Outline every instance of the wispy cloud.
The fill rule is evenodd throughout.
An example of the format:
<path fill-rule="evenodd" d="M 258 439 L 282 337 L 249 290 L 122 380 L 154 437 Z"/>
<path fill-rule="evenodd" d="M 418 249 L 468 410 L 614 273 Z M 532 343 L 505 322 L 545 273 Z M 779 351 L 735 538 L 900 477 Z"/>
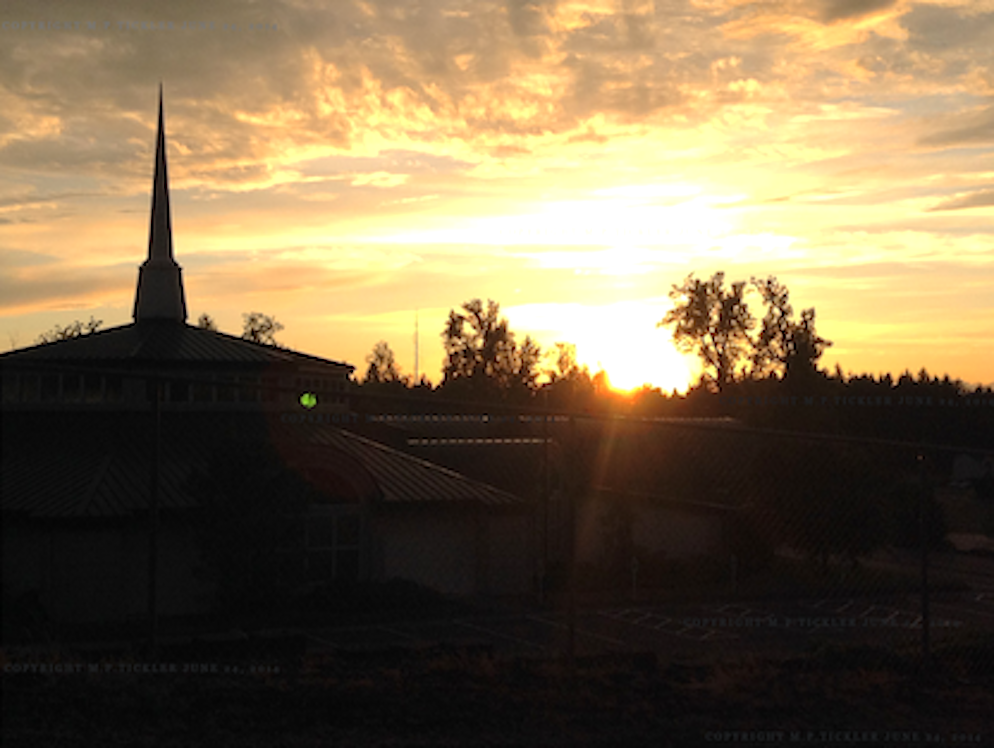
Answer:
<path fill-rule="evenodd" d="M 989 189 L 971 193 L 952 199 L 945 201 L 928 210 L 932 211 L 938 211 L 955 210 L 980 207 L 994 206 L 994 189 Z"/>

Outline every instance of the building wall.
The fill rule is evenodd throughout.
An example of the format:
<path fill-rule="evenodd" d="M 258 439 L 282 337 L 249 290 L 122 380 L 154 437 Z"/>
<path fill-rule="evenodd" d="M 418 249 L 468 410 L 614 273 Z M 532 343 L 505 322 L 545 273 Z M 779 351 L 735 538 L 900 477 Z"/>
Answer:
<path fill-rule="evenodd" d="M 721 552 L 722 547 L 721 520 L 717 515 L 697 514 L 670 509 L 652 507 L 642 511 L 633 527 L 633 538 L 636 545 L 651 553 L 663 551 L 671 558 L 686 558 Z"/>
<path fill-rule="evenodd" d="M 487 592 L 494 595 L 521 594 L 532 591 L 535 568 L 537 539 L 532 518 L 524 514 L 495 515 L 488 518 L 488 568 Z"/>
<path fill-rule="evenodd" d="M 300 407 L 299 396 L 304 392 L 320 392 L 314 412 L 340 414 L 348 411 L 349 373 L 341 367 L 304 367 L 282 372 L 261 369 L 257 364 L 240 367 L 228 365 L 218 366 L 219 372 L 204 366 L 186 369 L 179 368 L 155 372 L 164 374 L 161 406 L 162 410 L 188 412 L 215 411 L 219 412 L 296 409 Z M 2 378 L 2 401 L 6 407 L 18 410 L 63 411 L 94 411 L 148 408 L 152 398 L 152 389 L 147 377 L 92 372 L 25 371 L 3 371 Z"/>
<path fill-rule="evenodd" d="M 38 589 L 40 601 L 52 619 L 61 622 L 116 621 L 140 618 L 147 613 L 148 536 L 145 527 L 139 524 L 92 526 L 60 526 L 21 522 L 5 522 L 3 530 L 3 582 L 5 591 L 15 596 L 31 589 Z M 189 531 L 177 522 L 164 521 L 160 526 L 158 576 L 159 613 L 163 615 L 183 615 L 202 611 L 209 599 L 210 587 L 194 579 L 192 571 L 196 556 Z"/>
<path fill-rule="evenodd" d="M 52 620 L 63 623 L 134 620 L 145 617 L 148 607 L 148 534 L 144 522 L 78 526 L 8 521 L 3 526 L 3 585 L 6 593 L 15 597 L 34 588 Z M 387 579 L 395 577 L 414 581 L 446 594 L 522 594 L 531 590 L 534 567 L 534 543 L 532 522 L 527 515 L 425 511 L 375 516 L 372 521 L 374 578 Z M 213 586 L 193 576 L 199 556 L 190 529 L 175 519 L 161 519 L 158 546 L 158 609 L 161 616 L 190 615 L 208 611 L 213 598 Z"/>
<path fill-rule="evenodd" d="M 649 505 L 642 503 L 632 508 L 631 536 L 635 547 L 650 554 L 664 552 L 669 558 L 689 558 L 721 552 L 723 548 L 722 521 L 719 515 L 709 514 Z M 598 563 L 603 557 L 604 551 L 603 523 L 609 507 L 607 500 L 592 501 L 577 510 L 577 557 L 580 562 Z"/>
<path fill-rule="evenodd" d="M 472 516 L 419 512 L 393 512 L 378 514 L 373 521 L 377 575 L 383 579 L 398 578 L 414 581 L 446 594 L 467 595 L 475 593 L 479 570 L 477 548 L 478 528 Z"/>
<path fill-rule="evenodd" d="M 395 577 L 414 581 L 446 594 L 461 595 L 492 595 L 523 594 L 532 590 L 535 567 L 535 541 L 533 519 L 525 512 L 510 514 L 483 511 L 451 513 L 443 510 L 381 514 L 373 518 L 374 577 L 384 579 Z"/>

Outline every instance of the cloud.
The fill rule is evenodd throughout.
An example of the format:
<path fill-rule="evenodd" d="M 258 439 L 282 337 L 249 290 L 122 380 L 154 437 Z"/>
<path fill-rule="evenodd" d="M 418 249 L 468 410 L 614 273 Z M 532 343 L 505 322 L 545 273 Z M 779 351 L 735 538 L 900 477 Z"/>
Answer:
<path fill-rule="evenodd" d="M 54 266 L 45 262 L 37 262 L 32 258 L 24 258 L 22 253 L 19 268 L 5 269 L 0 276 L 0 313 L 7 315 L 23 314 L 45 310 L 58 310 L 94 307 L 107 302 L 119 302 L 133 297 L 136 271 L 127 276 L 121 267 L 109 266 L 90 268 L 64 265 Z M 9 256 L 3 264 L 8 264 Z"/>
<path fill-rule="evenodd" d="M 830 0 L 822 3 L 820 17 L 826 22 L 831 23 L 841 20 L 862 17 L 897 5 L 900 0 Z"/>
<path fill-rule="evenodd" d="M 45 253 L 23 250 L 5 248 L 0 251 L 0 269 L 2 267 L 5 273 L 11 273 L 15 272 L 20 268 L 31 267 L 41 265 L 48 265 L 59 261 L 59 258 L 54 255 Z"/>
<path fill-rule="evenodd" d="M 945 52 L 960 53 L 974 49 L 980 50 L 989 49 L 989 41 L 994 25 L 994 13 L 988 5 L 985 13 L 982 7 L 964 7 L 958 9 L 927 4 L 917 4 L 902 19 L 903 26 L 907 29 L 909 37 L 909 46 L 915 49 L 932 52 Z M 981 59 L 990 56 L 982 54 Z"/>
<path fill-rule="evenodd" d="M 994 206 L 994 189 L 989 189 L 970 193 L 966 195 L 945 201 L 929 209 L 929 211 L 941 211 L 965 209 L 977 207 Z"/>
<path fill-rule="evenodd" d="M 975 144 L 994 143 L 994 106 L 989 106 L 981 110 L 957 115 L 956 119 L 968 123 L 963 126 L 941 130 L 919 139 L 918 144 L 925 146 L 952 147 Z"/>

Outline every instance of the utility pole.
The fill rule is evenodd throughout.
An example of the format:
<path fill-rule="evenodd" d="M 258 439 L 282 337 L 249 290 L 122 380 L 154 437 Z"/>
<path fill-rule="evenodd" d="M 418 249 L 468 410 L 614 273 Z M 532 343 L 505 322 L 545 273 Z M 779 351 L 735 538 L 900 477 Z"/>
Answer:
<path fill-rule="evenodd" d="M 576 618 L 576 517 L 578 493 L 581 482 L 579 478 L 579 442 L 576 435 L 576 418 L 571 415 L 569 419 L 569 436 L 568 441 L 570 454 L 567 461 L 570 466 L 570 483 L 566 498 L 568 518 L 567 558 L 568 568 L 568 667 L 571 676 L 575 675 L 575 640 Z"/>
<path fill-rule="evenodd" d="M 161 411 L 162 383 L 157 375 L 152 380 L 151 392 L 153 400 L 153 445 L 151 457 L 149 514 L 148 598 L 148 605 L 150 656 L 155 656 L 157 646 L 158 624 L 157 593 L 158 530 L 161 434 Z"/>
<path fill-rule="evenodd" d="M 927 507 L 926 499 L 928 494 L 924 454 L 918 454 L 920 491 L 919 492 L 919 533 L 921 572 L 921 623 L 922 627 L 921 642 L 921 663 L 922 673 L 926 675 L 931 671 L 930 641 L 930 625 L 928 571 L 928 536 L 926 515 Z"/>
<path fill-rule="evenodd" d="M 420 382 L 419 359 L 419 309 L 416 309 L 414 343 L 414 382 L 415 386 Z"/>
<path fill-rule="evenodd" d="M 543 418 L 542 495 L 542 523 L 541 548 L 539 564 L 539 599 L 541 605 L 545 603 L 546 576 L 549 560 L 549 509 L 550 497 L 549 474 L 549 432 L 548 389 L 543 387 L 543 405 L 546 411 Z"/>

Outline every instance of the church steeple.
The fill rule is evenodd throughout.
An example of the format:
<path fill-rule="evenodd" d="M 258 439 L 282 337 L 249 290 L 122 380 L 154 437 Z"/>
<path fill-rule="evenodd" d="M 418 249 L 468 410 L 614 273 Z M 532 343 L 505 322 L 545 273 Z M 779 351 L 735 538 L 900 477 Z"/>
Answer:
<path fill-rule="evenodd" d="M 181 271 L 173 256 L 163 113 L 162 86 L 160 82 L 159 112 L 155 170 L 150 223 L 148 258 L 140 267 L 133 317 L 136 322 L 147 320 L 169 320 L 185 322 L 187 315 Z"/>

